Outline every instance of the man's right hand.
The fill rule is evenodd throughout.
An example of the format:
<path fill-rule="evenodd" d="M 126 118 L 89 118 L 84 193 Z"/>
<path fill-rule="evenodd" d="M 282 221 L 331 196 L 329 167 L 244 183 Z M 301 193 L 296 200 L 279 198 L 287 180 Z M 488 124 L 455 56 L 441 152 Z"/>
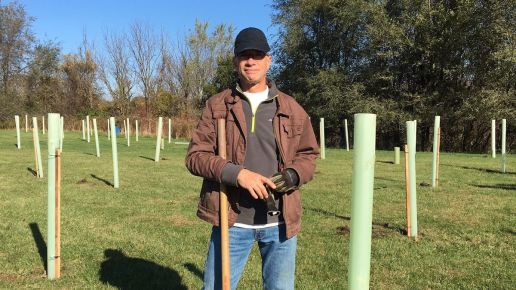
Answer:
<path fill-rule="evenodd" d="M 237 180 L 239 187 L 244 188 L 250 193 L 253 198 L 258 199 L 267 199 L 268 195 L 265 185 L 269 186 L 270 188 L 275 189 L 276 187 L 274 183 L 268 178 L 259 174 L 246 169 L 242 169 L 237 176 Z"/>

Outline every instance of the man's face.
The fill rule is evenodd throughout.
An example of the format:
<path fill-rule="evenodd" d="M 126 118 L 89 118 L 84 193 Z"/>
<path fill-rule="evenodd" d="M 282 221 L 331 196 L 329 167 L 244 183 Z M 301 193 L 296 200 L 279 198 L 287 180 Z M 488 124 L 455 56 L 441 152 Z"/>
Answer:
<path fill-rule="evenodd" d="M 272 60 L 271 56 L 263 52 L 255 50 L 246 50 L 241 53 L 235 57 L 234 62 L 235 68 L 237 69 L 240 79 L 244 84 L 241 85 L 248 85 L 252 86 L 261 82 L 265 82 L 266 75 L 269 69 Z"/>

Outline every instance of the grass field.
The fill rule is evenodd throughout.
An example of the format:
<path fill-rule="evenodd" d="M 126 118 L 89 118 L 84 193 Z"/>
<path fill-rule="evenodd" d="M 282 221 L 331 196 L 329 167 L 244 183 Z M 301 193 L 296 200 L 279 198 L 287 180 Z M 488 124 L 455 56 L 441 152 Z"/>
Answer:
<path fill-rule="evenodd" d="M 34 167 L 31 133 L 22 132 L 22 148 L 17 150 L 15 130 L 0 130 L 0 289 L 201 289 L 202 274 L 211 226 L 195 216 L 201 179 L 189 174 L 184 165 L 185 145 L 166 144 L 158 163 L 154 163 L 155 138 L 143 138 L 127 147 L 124 138 L 118 138 L 120 189 L 114 189 L 110 140 L 103 133 L 100 138 L 101 158 L 95 157 L 95 143 L 81 140 L 81 132 L 65 132 L 62 160 L 61 241 L 62 279 L 50 282 L 45 278 L 47 218 L 47 180 L 34 177 L 31 171 Z M 507 173 L 499 174 L 500 154 L 495 160 L 486 154 L 459 154 L 445 153 L 441 154 L 440 187 L 436 189 L 419 185 L 422 181 L 431 184 L 431 152 L 417 153 L 417 181 L 419 241 L 410 240 L 405 235 L 404 166 L 392 164 L 392 151 L 377 151 L 376 159 L 370 289 L 514 289 L 516 285 L 516 155 L 508 155 Z M 314 180 L 303 188 L 303 230 L 299 233 L 296 289 L 347 289 L 348 234 L 342 228 L 350 225 L 351 179 L 352 151 L 328 149 L 325 160 L 319 160 Z M 260 257 L 254 248 L 238 289 L 261 289 Z M 45 173 L 46 178 L 46 135 L 40 135 Z"/>

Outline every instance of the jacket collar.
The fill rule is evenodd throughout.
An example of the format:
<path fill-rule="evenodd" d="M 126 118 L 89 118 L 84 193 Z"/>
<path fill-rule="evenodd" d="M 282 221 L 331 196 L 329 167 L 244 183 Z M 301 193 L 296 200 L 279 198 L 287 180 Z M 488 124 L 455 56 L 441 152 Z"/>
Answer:
<path fill-rule="evenodd" d="M 277 115 L 283 115 L 288 117 L 290 114 L 288 113 L 290 110 L 289 104 L 284 99 L 283 93 L 278 90 L 276 85 L 274 81 L 268 78 L 267 79 L 267 83 L 269 90 L 268 99 L 276 98 L 277 102 L 276 101 L 277 107 Z M 235 103 L 239 102 L 242 97 L 244 97 L 242 90 L 237 82 L 231 90 L 231 94 L 227 94 L 225 98 L 225 102 L 229 110 Z"/>

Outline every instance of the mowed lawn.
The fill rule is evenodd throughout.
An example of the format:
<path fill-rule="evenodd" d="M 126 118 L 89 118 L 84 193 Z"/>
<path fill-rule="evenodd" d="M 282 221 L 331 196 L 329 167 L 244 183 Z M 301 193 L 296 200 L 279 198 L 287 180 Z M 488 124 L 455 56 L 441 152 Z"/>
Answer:
<path fill-rule="evenodd" d="M 46 135 L 40 135 L 45 179 L 33 177 L 34 157 L 31 133 L 22 132 L 22 149 L 16 149 L 16 135 L 14 130 L 0 130 L 0 289 L 201 289 L 203 265 L 207 249 L 211 226 L 195 217 L 201 179 L 190 174 L 183 165 L 187 146 L 165 143 L 160 162 L 154 162 L 155 138 L 146 137 L 137 142 L 132 136 L 130 148 L 123 137 L 118 137 L 120 188 L 114 190 L 111 145 L 105 133 L 100 134 L 101 158 L 96 158 L 94 138 L 90 143 L 82 140 L 81 132 L 65 132 L 62 158 L 61 243 L 62 279 L 50 282 L 45 276 L 47 225 Z M 377 151 L 375 172 L 373 226 L 370 289 L 514 289 L 516 285 L 516 155 L 508 155 L 507 173 L 500 174 L 500 153 L 495 160 L 486 154 L 463 154 L 441 153 L 440 187 L 434 189 L 424 184 L 431 184 L 432 156 L 431 152 L 418 152 L 417 157 L 417 184 L 419 240 L 415 241 L 405 237 L 405 201 L 403 156 L 400 165 L 393 165 L 393 151 Z M 325 160 L 318 160 L 315 178 L 302 189 L 304 216 L 298 245 L 296 289 L 346 289 L 348 260 L 352 167 L 352 152 L 328 148 Z M 260 253 L 254 248 L 238 289 L 261 289 Z"/>

